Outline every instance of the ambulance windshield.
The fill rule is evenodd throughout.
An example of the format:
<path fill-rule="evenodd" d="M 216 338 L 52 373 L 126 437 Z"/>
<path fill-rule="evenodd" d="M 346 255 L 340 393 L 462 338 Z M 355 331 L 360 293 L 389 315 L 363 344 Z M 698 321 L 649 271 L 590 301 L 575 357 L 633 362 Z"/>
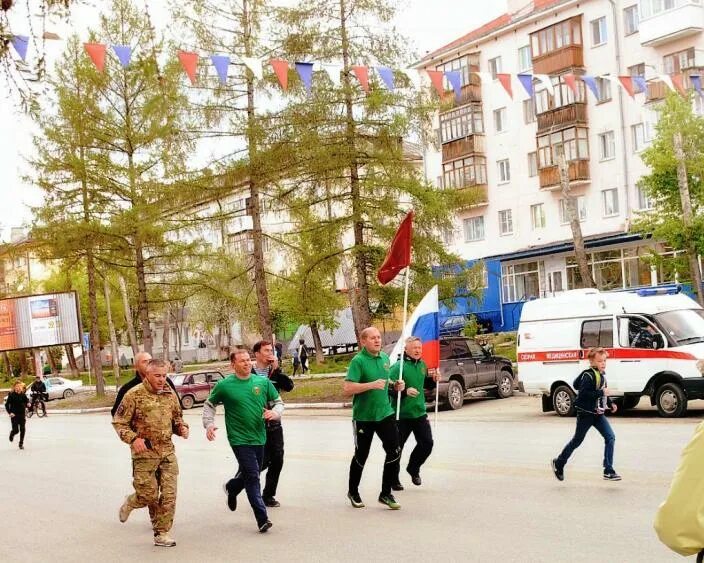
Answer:
<path fill-rule="evenodd" d="M 655 318 L 662 329 L 673 339 L 680 345 L 691 344 L 700 342 L 704 342 L 704 310 L 684 309 L 660 313 L 655 315 Z"/>

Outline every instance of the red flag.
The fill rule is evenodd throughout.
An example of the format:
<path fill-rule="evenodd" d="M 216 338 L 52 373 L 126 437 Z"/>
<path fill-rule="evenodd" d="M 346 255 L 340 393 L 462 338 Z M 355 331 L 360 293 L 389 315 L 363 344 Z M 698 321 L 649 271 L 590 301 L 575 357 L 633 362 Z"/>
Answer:
<path fill-rule="evenodd" d="M 564 80 L 565 84 L 569 87 L 575 96 L 579 95 L 578 94 L 577 90 L 576 77 L 574 74 L 570 73 L 564 75 Z"/>
<path fill-rule="evenodd" d="M 618 78 L 625 90 L 627 91 L 631 98 L 634 98 L 634 91 L 632 77 L 628 76 L 619 76 Z"/>
<path fill-rule="evenodd" d="M 512 100 L 513 98 L 511 79 L 511 75 L 503 73 L 497 73 L 497 77 L 503 87 L 510 97 Z"/>
<path fill-rule="evenodd" d="M 427 73 L 433 85 L 441 98 L 445 97 L 445 93 L 443 81 L 443 72 L 435 70 L 426 70 Z"/>
<path fill-rule="evenodd" d="M 198 59 L 198 54 L 193 52 L 178 51 L 178 58 L 183 68 L 190 80 L 192 85 L 195 85 L 196 81 L 196 74 Z"/>
<path fill-rule="evenodd" d="M 289 62 L 285 60 L 279 59 L 271 59 L 270 62 L 273 68 L 281 86 L 283 90 L 287 90 L 288 84 L 288 80 Z"/>
<path fill-rule="evenodd" d="M 394 279 L 399 272 L 410 265 L 411 259 L 412 227 L 413 215 L 413 211 L 410 211 L 401 223 L 395 235 L 390 248 L 383 263 L 380 267 L 377 273 L 377 278 L 382 285 L 385 285 Z"/>
<path fill-rule="evenodd" d="M 687 92 L 683 82 L 683 75 L 680 73 L 671 75 L 671 80 L 674 87 L 677 91 L 682 97 L 687 98 Z"/>
<path fill-rule="evenodd" d="M 84 48 L 87 53 L 96 67 L 100 72 L 103 72 L 104 68 L 106 52 L 106 45 L 97 43 L 84 43 Z"/>
<path fill-rule="evenodd" d="M 351 70 L 353 71 L 359 82 L 362 88 L 365 92 L 369 92 L 368 73 L 368 67 L 364 66 L 351 66 Z"/>

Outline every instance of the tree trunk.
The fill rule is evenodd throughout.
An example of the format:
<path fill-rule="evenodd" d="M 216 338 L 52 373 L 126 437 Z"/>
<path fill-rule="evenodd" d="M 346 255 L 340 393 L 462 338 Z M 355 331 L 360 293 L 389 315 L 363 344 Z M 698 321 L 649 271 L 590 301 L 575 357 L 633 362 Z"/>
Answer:
<path fill-rule="evenodd" d="M 51 353 L 50 347 L 46 347 L 45 349 L 47 356 L 47 360 L 51 369 L 52 376 L 53 375 L 58 375 L 59 373 L 56 362 Z"/>
<path fill-rule="evenodd" d="M 218 323 L 217 344 L 217 358 L 219 362 L 221 360 L 222 338 L 222 323 Z"/>
<path fill-rule="evenodd" d="M 109 284 L 106 276 L 104 279 L 104 290 L 106 306 L 106 312 L 108 324 L 109 335 L 111 343 L 113 374 L 114 372 L 116 392 L 119 388 L 119 381 L 120 371 L 118 354 L 119 356 L 119 350 L 111 309 L 111 298 Z"/>
<path fill-rule="evenodd" d="M 311 321 L 310 326 L 311 332 L 314 344 L 316 359 L 316 363 L 319 365 L 323 364 L 325 360 L 323 353 L 322 344 L 318 325 L 317 321 Z"/>
<path fill-rule="evenodd" d="M 3 351 L 2 353 L 6 371 L 7 373 L 10 378 L 13 376 L 12 365 L 7 351 Z"/>
<path fill-rule="evenodd" d="M 18 360 L 20 371 L 21 376 L 25 376 L 30 373 L 29 366 L 27 360 L 26 351 L 20 350 L 18 353 Z"/>
<path fill-rule="evenodd" d="M 585 250 L 583 237 L 577 208 L 576 199 L 572 196 L 569 177 L 569 171 L 563 150 L 558 149 L 557 153 L 561 190 L 566 206 L 573 238 L 574 248 L 576 260 L 582 281 L 585 287 L 595 287 L 595 285 Z"/>
<path fill-rule="evenodd" d="M 168 306 L 164 312 L 163 319 L 163 331 L 162 338 L 163 358 L 165 361 L 169 361 L 170 348 L 170 314 Z"/>
<path fill-rule="evenodd" d="M 123 304 L 125 318 L 130 345 L 132 349 L 135 358 L 139 351 L 133 320 L 132 313 L 129 301 L 127 288 L 125 279 L 121 276 L 119 276 L 119 281 Z"/>
<path fill-rule="evenodd" d="M 149 313 L 149 306 L 145 274 L 145 263 L 141 241 L 135 240 L 135 247 L 136 272 L 138 291 L 138 314 L 142 336 L 144 351 L 151 354 L 153 349 Z"/>
<path fill-rule="evenodd" d="M 694 241 L 691 236 L 692 232 L 693 217 L 693 213 L 689 189 L 682 136 L 681 132 L 676 132 L 673 139 L 675 156 L 677 161 L 677 176 L 680 196 L 682 207 L 683 223 L 685 227 L 685 233 L 687 233 L 686 246 L 692 280 L 697 299 L 700 305 L 704 305 L 704 297 L 702 294 L 702 277 L 698 261 L 698 253 Z"/>
<path fill-rule="evenodd" d="M 89 351 L 91 366 L 94 372 L 96 383 L 96 396 L 104 396 L 105 392 L 105 384 L 103 376 L 100 352 L 100 339 L 97 300 L 96 276 L 94 260 L 92 250 L 88 250 L 86 254 L 87 266 L 88 288 L 88 296 L 90 320 L 91 325 L 90 330 L 90 349 Z"/>
<path fill-rule="evenodd" d="M 78 368 L 75 356 L 73 350 L 73 346 L 68 343 L 65 347 L 65 352 L 67 357 L 70 370 L 73 378 L 78 378 L 80 375 L 80 371 Z"/>

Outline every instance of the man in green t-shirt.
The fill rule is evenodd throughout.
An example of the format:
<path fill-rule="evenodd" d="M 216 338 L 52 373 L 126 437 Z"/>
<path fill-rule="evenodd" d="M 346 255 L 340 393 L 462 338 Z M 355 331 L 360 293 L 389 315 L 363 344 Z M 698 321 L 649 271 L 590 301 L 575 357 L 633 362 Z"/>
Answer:
<path fill-rule="evenodd" d="M 266 436 L 265 421 L 280 420 L 284 409 L 284 405 L 278 393 L 269 379 L 252 373 L 252 367 L 248 350 L 238 349 L 230 354 L 230 362 L 234 373 L 220 381 L 212 390 L 204 406 L 202 418 L 208 441 L 214 441 L 217 428 L 214 423 L 217 404 L 224 404 L 227 437 L 239 465 L 236 475 L 224 485 L 228 506 L 232 511 L 236 510 L 238 493 L 245 489 L 260 532 L 265 533 L 272 527 L 262 498 L 260 482 L 260 471 L 262 466 Z M 271 409 L 267 409 L 267 403 L 272 403 Z"/>
<path fill-rule="evenodd" d="M 382 480 L 382 489 L 378 501 L 395 510 L 401 508 L 391 493 L 391 485 L 398 482 L 400 453 L 398 433 L 388 392 L 389 378 L 389 357 L 381 351 L 382 341 L 380 332 L 373 326 L 364 329 L 360 335 L 361 349 L 351 361 L 344 383 L 343 393 L 353 396 L 353 428 L 355 440 L 355 452 L 350 465 L 348 497 L 353 507 L 361 509 L 365 506 L 360 497 L 358 488 L 361 480 L 363 469 L 369 453 L 374 433 L 379 436 L 386 454 Z M 403 391 L 404 385 L 402 380 L 393 385 L 397 391 Z"/>
<path fill-rule="evenodd" d="M 420 468 L 430 455 L 433 447 L 433 440 L 431 428 L 426 412 L 424 389 L 434 389 L 439 376 L 435 369 L 431 374 L 422 358 L 422 341 L 417 337 L 409 337 L 406 341 L 402 376 L 405 383 L 405 389 L 402 393 L 400 411 L 399 430 L 400 446 L 402 450 L 411 432 L 415 437 L 416 445 L 410 456 L 406 471 L 408 472 L 414 485 L 421 486 Z M 389 378 L 393 381 L 398 381 L 400 372 L 401 361 L 397 361 L 391 368 Z M 396 490 L 402 490 L 403 486 L 398 482 L 392 487 Z"/>

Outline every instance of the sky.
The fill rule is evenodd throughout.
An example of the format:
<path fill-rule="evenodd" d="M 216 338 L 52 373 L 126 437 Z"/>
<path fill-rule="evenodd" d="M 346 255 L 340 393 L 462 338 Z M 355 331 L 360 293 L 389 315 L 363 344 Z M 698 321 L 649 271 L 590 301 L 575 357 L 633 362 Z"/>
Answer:
<path fill-rule="evenodd" d="M 10 228 L 31 223 L 31 212 L 30 207 L 41 204 L 41 192 L 23 180 L 29 171 L 25 160 L 32 152 L 32 136 L 35 131 L 31 120 L 24 116 L 14 102 L 0 93 L 0 188 L 0 240 L 8 240 Z M 506 8 L 506 1 L 478 2 L 467 0 L 399 0 L 399 13 L 395 24 L 401 34 L 410 39 L 414 51 L 421 55 L 440 47 L 476 28 L 504 12 Z M 95 23 L 101 5 L 109 4 L 104 0 L 94 0 L 73 10 L 68 20 L 61 20 L 47 27 L 64 38 L 75 31 L 85 39 L 89 26 Z M 156 26 L 161 27 L 169 19 L 165 8 L 154 8 L 165 3 L 151 2 L 149 6 Z M 11 21 L 13 34 L 30 34 L 22 14 L 15 13 L 15 18 Z M 47 42 L 47 58 L 55 58 L 64 46 L 62 41 Z M 143 0 L 133 0 L 139 5 Z"/>

